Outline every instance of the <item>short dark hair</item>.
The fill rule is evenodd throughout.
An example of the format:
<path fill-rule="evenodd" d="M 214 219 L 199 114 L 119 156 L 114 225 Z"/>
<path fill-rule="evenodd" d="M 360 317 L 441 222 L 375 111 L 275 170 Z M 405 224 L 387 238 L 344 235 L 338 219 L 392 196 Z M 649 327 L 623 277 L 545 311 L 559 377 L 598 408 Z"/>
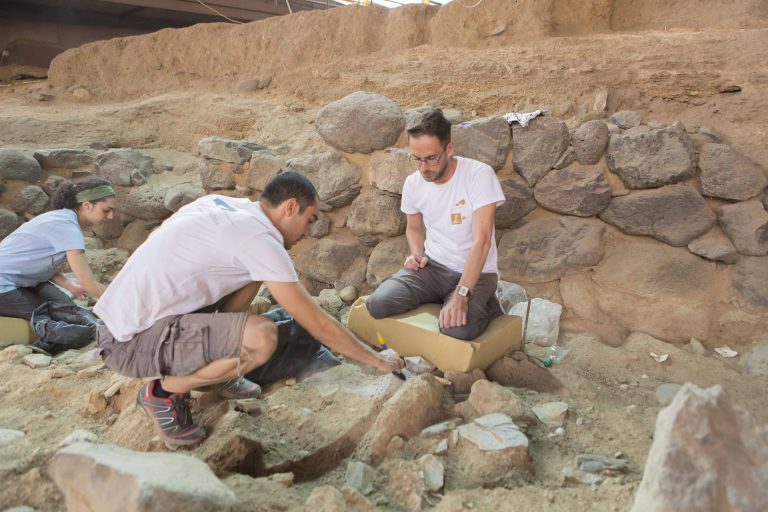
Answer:
<path fill-rule="evenodd" d="M 301 214 L 308 207 L 316 202 L 318 195 L 317 191 L 312 182 L 300 173 L 294 170 L 290 169 L 277 175 L 270 180 L 265 187 L 259 200 L 267 202 L 270 207 L 275 208 L 285 201 L 291 198 L 295 198 L 299 205 Z"/>
<path fill-rule="evenodd" d="M 77 183 L 66 181 L 61 182 L 55 189 L 51 202 L 54 209 L 60 209 L 67 208 L 75 210 L 82 204 L 77 201 L 77 194 L 83 191 L 102 186 L 107 186 L 111 185 L 108 181 L 101 178 L 91 177 Z M 106 197 L 88 202 L 94 203 L 108 199 Z"/>
<path fill-rule="evenodd" d="M 423 135 L 431 135 L 437 137 L 445 148 L 451 140 L 451 123 L 445 118 L 441 109 L 434 108 L 427 111 L 411 125 L 407 129 L 408 137 L 417 137 Z"/>

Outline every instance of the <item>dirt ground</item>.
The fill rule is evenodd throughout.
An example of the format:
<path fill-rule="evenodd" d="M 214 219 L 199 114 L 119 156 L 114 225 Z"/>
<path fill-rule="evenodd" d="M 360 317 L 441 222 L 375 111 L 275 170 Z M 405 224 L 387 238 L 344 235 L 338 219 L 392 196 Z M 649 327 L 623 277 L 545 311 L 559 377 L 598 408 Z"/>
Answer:
<path fill-rule="evenodd" d="M 703 28 L 648 29 L 641 15 L 636 29 L 623 32 L 536 34 L 500 43 L 451 46 L 444 42 L 462 26 L 439 25 L 448 35 L 437 36 L 434 22 L 430 27 L 431 44 L 355 52 L 347 47 L 321 61 L 297 57 L 296 66 L 271 67 L 272 81 L 268 88 L 250 93 L 238 91 L 238 83 L 263 71 L 242 69 L 229 73 L 201 69 L 198 77 L 175 78 L 114 76 L 107 79 L 70 68 L 65 79 L 20 81 L 0 84 L 0 146 L 31 149 L 86 146 L 97 141 L 112 147 L 175 150 L 194 154 L 198 140 L 211 135 L 285 146 L 285 155 L 301 155 L 325 146 L 313 129 L 314 114 L 325 104 L 357 90 L 377 91 L 407 109 L 427 103 L 460 110 L 467 118 L 544 108 L 571 123 L 593 113 L 596 98 L 607 91 L 607 112 L 635 109 L 648 120 L 713 127 L 727 143 L 768 168 L 768 59 L 768 29 L 749 23 Z M 736 403 L 744 405 L 762 424 L 768 422 L 768 408 L 763 394 L 768 378 L 746 376 L 739 359 L 704 355 L 636 333 L 618 349 L 603 345 L 586 333 L 561 333 L 561 343 L 570 353 L 552 370 L 565 386 L 557 395 L 518 390 L 528 405 L 563 399 L 571 407 L 563 436 L 553 436 L 541 426 L 528 430 L 536 476 L 507 488 L 452 491 L 434 509 L 443 511 L 482 510 L 629 511 L 652 440 L 659 404 L 654 393 L 658 384 L 692 382 L 701 386 L 723 385 Z M 140 383 L 126 384 L 104 410 L 94 415 L 88 412 L 90 392 L 108 387 L 118 377 L 95 362 L 81 360 L 75 352 L 56 358 L 52 368 L 34 370 L 21 364 L 12 350 L 0 351 L 0 427 L 25 431 L 26 438 L 0 449 L 0 509 L 25 504 L 45 511 L 62 510 L 62 497 L 45 470 L 60 441 L 76 428 L 89 429 L 107 441 L 124 446 L 162 449 L 158 441 L 144 441 L 151 423 L 141 419 L 141 428 L 127 434 L 115 421 L 132 402 Z M 268 497 L 266 482 L 239 475 L 224 480 L 242 499 L 238 510 L 290 510 L 301 506 L 313 488 L 326 484 L 340 487 L 344 480 L 344 463 L 320 477 Z M 573 465 L 579 453 L 613 455 L 619 452 L 629 460 L 629 472 L 595 487 L 562 483 L 561 469 Z M 649 352 L 670 354 L 666 363 L 656 363 Z M 719 93 L 725 85 L 740 85 L 741 93 Z M 205 32 L 185 28 L 188 38 Z M 614 22 L 623 27 L 632 25 L 625 19 Z M 491 26 L 493 17 L 476 22 Z M 85 87 L 88 93 L 74 94 L 78 87 Z M 107 44 L 126 45 L 122 39 Z"/>

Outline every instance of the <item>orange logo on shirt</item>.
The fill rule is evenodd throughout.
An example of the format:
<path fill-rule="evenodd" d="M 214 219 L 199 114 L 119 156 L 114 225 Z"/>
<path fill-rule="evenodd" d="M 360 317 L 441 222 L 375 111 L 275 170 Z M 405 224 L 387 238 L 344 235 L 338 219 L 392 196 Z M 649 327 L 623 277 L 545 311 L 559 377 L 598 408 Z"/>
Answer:
<path fill-rule="evenodd" d="M 462 207 L 461 206 L 465 205 L 465 200 L 463 199 L 456 203 L 457 208 L 458 207 Z"/>
<path fill-rule="evenodd" d="M 463 223 L 462 222 L 462 217 L 461 213 L 452 213 L 451 216 L 451 224 L 455 224 L 454 225 Z"/>

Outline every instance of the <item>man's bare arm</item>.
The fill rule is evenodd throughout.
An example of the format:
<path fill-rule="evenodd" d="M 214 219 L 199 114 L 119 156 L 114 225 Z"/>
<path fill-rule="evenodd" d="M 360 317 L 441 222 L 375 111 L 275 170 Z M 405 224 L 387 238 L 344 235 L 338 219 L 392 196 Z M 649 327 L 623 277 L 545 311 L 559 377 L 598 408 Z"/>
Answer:
<path fill-rule="evenodd" d="M 406 238 L 410 249 L 410 255 L 405 259 L 404 267 L 411 270 L 417 270 L 426 266 L 428 259 L 425 254 L 425 250 L 424 246 L 426 234 L 423 222 L 422 214 L 407 214 Z"/>

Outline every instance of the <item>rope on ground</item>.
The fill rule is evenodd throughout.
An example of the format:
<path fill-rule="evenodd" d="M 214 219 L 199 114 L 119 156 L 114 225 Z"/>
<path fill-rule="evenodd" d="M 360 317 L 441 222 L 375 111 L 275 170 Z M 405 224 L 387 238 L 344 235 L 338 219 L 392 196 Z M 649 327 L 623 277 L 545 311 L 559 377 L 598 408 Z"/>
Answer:
<path fill-rule="evenodd" d="M 232 19 L 228 17 L 222 13 L 211 7 L 206 4 L 200 0 L 195 0 L 196 2 L 215 13 L 225 19 L 233 23 L 239 24 L 243 24 L 243 22 Z"/>
<path fill-rule="evenodd" d="M 483 0 L 477 0 L 477 2 L 475 4 L 471 5 L 466 5 L 460 0 L 452 0 L 457 3 L 463 7 L 468 8 L 474 8 L 478 6 L 482 3 Z"/>

